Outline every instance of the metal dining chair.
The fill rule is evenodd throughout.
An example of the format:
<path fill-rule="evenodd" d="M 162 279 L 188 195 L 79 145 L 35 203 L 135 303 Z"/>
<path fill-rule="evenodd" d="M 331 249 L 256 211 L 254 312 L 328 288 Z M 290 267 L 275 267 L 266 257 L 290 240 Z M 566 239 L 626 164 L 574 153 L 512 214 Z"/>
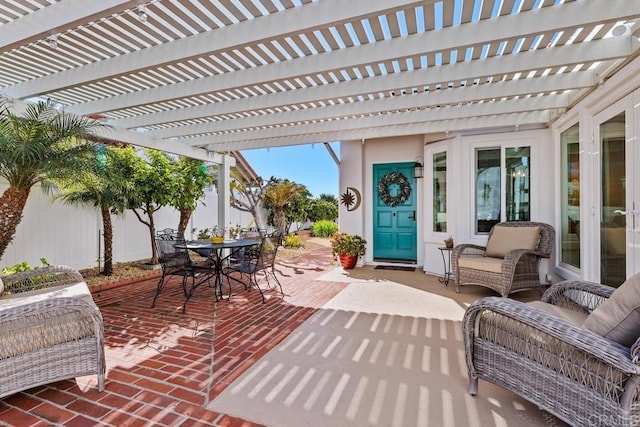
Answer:
<path fill-rule="evenodd" d="M 170 239 L 163 237 L 156 237 L 155 242 L 162 271 L 162 275 L 158 282 L 156 292 L 152 304 L 152 308 L 154 307 L 157 299 L 167 283 L 172 276 L 177 276 L 182 278 L 182 286 L 185 298 L 182 311 L 186 312 L 186 306 L 193 293 L 198 286 L 208 280 L 214 272 L 211 262 L 198 263 L 194 263 L 189 256 L 185 240 L 180 238 Z M 191 281 L 191 287 L 187 287 L 189 278 Z"/>
<path fill-rule="evenodd" d="M 228 277 L 244 284 L 247 290 L 249 285 L 257 288 L 260 293 L 263 304 L 265 300 L 264 294 L 257 281 L 257 274 L 262 272 L 269 284 L 269 275 L 273 278 L 280 288 L 281 293 L 283 293 L 281 285 L 276 276 L 274 267 L 279 243 L 279 237 L 265 237 L 256 245 L 245 249 L 244 254 L 244 258 L 234 264 L 230 264 L 228 268 L 228 273 L 235 271 L 248 280 L 239 280 L 227 274 Z"/>

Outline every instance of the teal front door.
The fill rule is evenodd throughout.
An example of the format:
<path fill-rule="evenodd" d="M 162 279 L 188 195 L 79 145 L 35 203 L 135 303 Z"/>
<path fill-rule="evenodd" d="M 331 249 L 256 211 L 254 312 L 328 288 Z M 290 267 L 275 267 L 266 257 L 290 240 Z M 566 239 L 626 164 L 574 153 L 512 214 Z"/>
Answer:
<path fill-rule="evenodd" d="M 416 190 L 413 170 L 414 162 L 406 162 L 404 163 L 382 164 L 373 165 L 373 194 L 374 206 L 373 211 L 374 261 L 402 261 L 414 263 L 417 259 L 416 206 Z"/>

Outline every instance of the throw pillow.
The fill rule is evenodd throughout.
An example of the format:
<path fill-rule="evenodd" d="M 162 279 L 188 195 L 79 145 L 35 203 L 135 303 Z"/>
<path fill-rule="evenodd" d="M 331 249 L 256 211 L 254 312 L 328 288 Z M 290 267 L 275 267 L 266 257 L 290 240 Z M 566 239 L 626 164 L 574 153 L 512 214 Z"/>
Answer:
<path fill-rule="evenodd" d="M 1 277 L 0 280 L 0 297 L 3 294 L 4 290 L 4 285 Z"/>
<path fill-rule="evenodd" d="M 499 258 L 504 258 L 509 251 L 516 249 L 520 249 L 535 250 L 538 244 L 540 237 L 540 227 L 512 227 L 496 225 L 493 229 L 485 250 L 485 256 Z"/>
<path fill-rule="evenodd" d="M 627 347 L 631 347 L 640 335 L 640 274 L 636 274 L 627 280 L 618 288 L 613 293 L 608 299 L 595 308 L 585 321 L 583 327 L 611 340 L 619 343 Z"/>

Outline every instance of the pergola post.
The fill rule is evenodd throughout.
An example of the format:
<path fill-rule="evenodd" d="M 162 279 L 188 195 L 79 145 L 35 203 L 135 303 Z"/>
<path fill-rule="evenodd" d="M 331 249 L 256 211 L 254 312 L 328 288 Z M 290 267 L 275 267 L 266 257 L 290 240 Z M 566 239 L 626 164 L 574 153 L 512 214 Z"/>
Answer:
<path fill-rule="evenodd" d="M 218 166 L 218 183 L 217 187 L 218 199 L 218 228 L 223 229 L 227 224 L 230 217 L 230 199 L 231 195 L 230 184 L 230 169 L 235 163 L 235 159 L 229 155 L 222 156 L 222 161 Z M 225 233 L 225 237 L 227 237 L 228 229 Z"/>

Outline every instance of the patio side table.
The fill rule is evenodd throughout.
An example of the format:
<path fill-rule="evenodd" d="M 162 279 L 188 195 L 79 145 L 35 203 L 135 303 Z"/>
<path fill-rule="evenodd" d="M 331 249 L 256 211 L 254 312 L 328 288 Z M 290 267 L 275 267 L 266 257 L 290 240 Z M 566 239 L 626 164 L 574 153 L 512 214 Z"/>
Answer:
<path fill-rule="evenodd" d="M 451 276 L 451 253 L 454 248 L 444 247 L 437 248 L 440 250 L 442 256 L 444 268 L 444 272 L 443 276 L 438 279 L 440 283 L 444 283 L 447 287 Z"/>

